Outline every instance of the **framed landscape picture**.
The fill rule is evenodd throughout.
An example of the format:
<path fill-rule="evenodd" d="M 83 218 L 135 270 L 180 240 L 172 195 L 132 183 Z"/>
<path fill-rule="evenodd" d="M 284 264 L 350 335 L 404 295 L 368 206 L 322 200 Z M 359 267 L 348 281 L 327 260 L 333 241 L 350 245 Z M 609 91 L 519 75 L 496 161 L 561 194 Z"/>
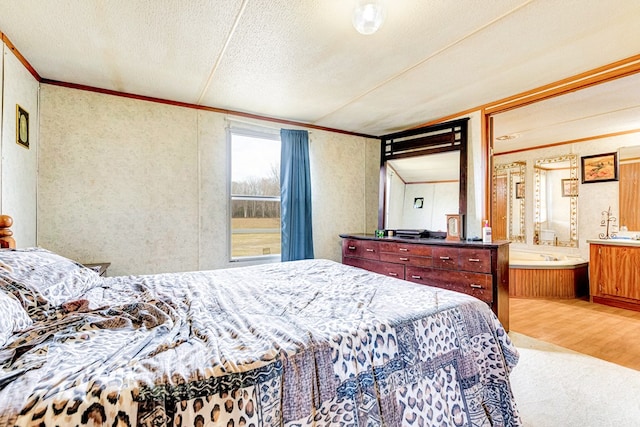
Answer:
<path fill-rule="evenodd" d="M 611 181 L 618 181 L 618 172 L 617 155 L 616 151 L 611 153 L 601 154 L 581 157 L 582 167 L 582 183 L 589 183 Z"/>

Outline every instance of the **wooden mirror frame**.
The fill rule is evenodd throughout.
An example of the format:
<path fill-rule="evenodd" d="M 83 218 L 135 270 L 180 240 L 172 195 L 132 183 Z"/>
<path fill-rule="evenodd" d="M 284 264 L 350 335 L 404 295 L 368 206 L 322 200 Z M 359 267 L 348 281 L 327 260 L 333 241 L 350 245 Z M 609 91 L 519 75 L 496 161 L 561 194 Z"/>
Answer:
<path fill-rule="evenodd" d="M 378 229 L 385 229 L 386 173 L 388 160 L 421 156 L 451 151 L 459 151 L 460 155 L 459 170 L 459 213 L 461 220 L 460 239 L 464 238 L 466 231 L 467 197 L 467 180 L 468 124 L 469 118 L 465 118 L 385 135 L 381 136 L 381 154 Z"/>

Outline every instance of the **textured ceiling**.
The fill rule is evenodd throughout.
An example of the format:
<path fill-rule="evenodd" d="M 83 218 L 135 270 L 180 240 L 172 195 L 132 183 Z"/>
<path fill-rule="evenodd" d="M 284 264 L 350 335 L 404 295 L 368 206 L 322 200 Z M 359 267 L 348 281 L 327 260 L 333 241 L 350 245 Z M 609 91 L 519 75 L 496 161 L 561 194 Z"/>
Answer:
<path fill-rule="evenodd" d="M 640 0 L 511 0 L 489 1 L 467 0 L 387 0 L 387 18 L 382 28 L 372 36 L 362 36 L 351 27 L 351 12 L 356 0 L 188 0 L 19 0 L 0 0 L 0 29 L 43 78 L 128 93 L 231 110 L 371 135 L 383 135 L 476 107 L 640 53 Z"/>

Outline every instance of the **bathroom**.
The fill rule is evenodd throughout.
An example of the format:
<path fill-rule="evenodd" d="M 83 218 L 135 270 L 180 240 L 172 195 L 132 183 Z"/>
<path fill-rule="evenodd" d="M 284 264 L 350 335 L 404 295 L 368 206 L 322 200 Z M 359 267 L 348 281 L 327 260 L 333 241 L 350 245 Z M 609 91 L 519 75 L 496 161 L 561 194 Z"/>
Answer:
<path fill-rule="evenodd" d="M 504 238 L 510 240 L 511 268 L 564 269 L 572 262 L 575 266 L 577 280 L 588 280 L 589 242 L 598 239 L 619 239 L 634 243 L 640 236 L 637 184 L 627 182 L 625 168 L 640 161 L 640 93 L 636 90 L 640 83 L 640 75 L 636 74 L 493 115 L 494 154 L 493 159 L 492 223 L 495 239 Z M 589 172 L 595 161 L 599 168 L 606 163 L 611 167 L 606 174 L 592 178 Z M 583 283 L 576 285 L 577 296 L 588 296 L 588 286 Z M 571 128 L 571 133 L 564 133 L 567 127 Z M 530 270 L 527 279 L 532 280 Z"/>
<path fill-rule="evenodd" d="M 619 180 L 589 183 L 581 183 L 579 159 L 587 156 L 615 152 L 620 163 L 627 161 L 627 152 L 632 153 L 634 145 L 640 149 L 640 138 L 638 134 L 627 134 L 580 142 L 576 142 L 542 148 L 503 154 L 497 152 L 494 156 L 494 166 L 506 165 L 516 163 L 523 164 L 523 175 L 521 187 L 522 197 L 516 198 L 515 189 L 506 204 L 518 205 L 511 208 L 511 216 L 507 215 L 505 228 L 507 232 L 506 238 L 512 241 L 510 250 L 519 250 L 575 256 L 589 260 L 589 247 L 588 240 L 598 239 L 600 235 L 612 237 L 633 239 L 640 235 L 640 231 L 629 227 L 627 223 L 635 225 L 633 217 L 626 221 L 624 217 L 620 217 L 619 202 Z M 540 186 L 541 179 L 536 169 L 536 161 L 539 165 L 567 157 L 575 157 L 575 165 L 546 174 L 546 192 Z M 572 184 L 578 186 L 576 196 L 561 195 L 562 179 L 574 180 Z M 498 218 L 491 218 L 496 240 L 496 233 Z M 514 233 L 509 235 L 509 224 Z M 546 205 L 547 216 L 542 214 Z M 556 191 L 548 191 L 555 186 Z"/>

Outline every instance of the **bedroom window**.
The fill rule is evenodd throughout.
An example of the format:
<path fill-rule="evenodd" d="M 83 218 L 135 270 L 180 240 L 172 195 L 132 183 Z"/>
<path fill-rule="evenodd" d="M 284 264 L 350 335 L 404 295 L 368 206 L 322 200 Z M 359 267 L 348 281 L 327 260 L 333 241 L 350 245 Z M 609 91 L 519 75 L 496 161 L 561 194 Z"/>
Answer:
<path fill-rule="evenodd" d="M 231 219 L 231 260 L 236 261 L 279 257 L 281 252 L 280 189 L 280 135 L 276 134 L 232 129 L 230 133 L 231 157 Z"/>

